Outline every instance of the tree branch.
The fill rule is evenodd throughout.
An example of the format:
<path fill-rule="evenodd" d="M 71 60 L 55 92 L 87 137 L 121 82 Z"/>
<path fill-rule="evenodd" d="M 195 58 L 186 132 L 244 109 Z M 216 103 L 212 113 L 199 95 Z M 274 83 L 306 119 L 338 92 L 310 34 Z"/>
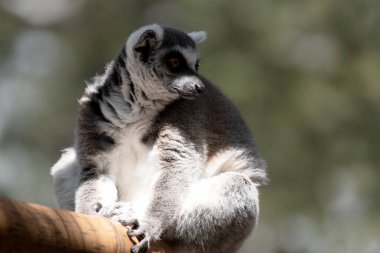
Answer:
<path fill-rule="evenodd" d="M 54 209 L 40 205 L 0 198 L 0 252 L 26 252 L 31 253 L 35 252 L 58 253 L 68 252 L 66 253 L 86 252 L 93 253 L 97 252 L 118 253 L 125 252 L 129 253 L 132 246 L 139 241 L 135 238 L 130 239 L 126 234 L 127 229 L 120 224 L 109 219 L 100 216 L 88 215 L 67 211 Z M 149 252 L 154 253 L 171 253 L 167 245 L 161 244 L 153 246 Z"/>

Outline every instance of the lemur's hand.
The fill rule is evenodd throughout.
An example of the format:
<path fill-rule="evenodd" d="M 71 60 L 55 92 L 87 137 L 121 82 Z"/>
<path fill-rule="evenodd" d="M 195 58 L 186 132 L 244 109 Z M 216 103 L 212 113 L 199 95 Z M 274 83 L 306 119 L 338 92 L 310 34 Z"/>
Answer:
<path fill-rule="evenodd" d="M 145 221 L 139 221 L 135 213 L 131 204 L 127 202 L 117 202 L 112 205 L 108 206 L 98 206 L 98 214 L 104 217 L 106 217 L 118 222 L 120 222 L 124 226 L 129 227 L 128 234 L 129 237 L 136 237 L 141 241 L 135 245 L 131 248 L 131 252 L 136 253 L 146 253 L 150 247 L 151 242 L 159 239 L 159 226 L 155 222 Z"/>
<path fill-rule="evenodd" d="M 124 226 L 128 226 L 132 228 L 132 229 L 138 227 L 139 224 L 132 206 L 129 202 L 117 202 L 112 205 L 103 207 L 100 207 L 98 214 L 104 217 L 106 217 L 118 222 L 119 222 Z"/>

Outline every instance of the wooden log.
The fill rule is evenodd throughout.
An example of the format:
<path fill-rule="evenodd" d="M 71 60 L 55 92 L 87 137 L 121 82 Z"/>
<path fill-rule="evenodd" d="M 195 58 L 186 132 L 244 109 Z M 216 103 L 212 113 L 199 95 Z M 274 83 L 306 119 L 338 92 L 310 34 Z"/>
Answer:
<path fill-rule="evenodd" d="M 32 253 L 36 252 L 43 253 L 74 253 L 79 252 L 100 253 L 129 253 L 131 246 L 139 241 L 135 238 L 130 239 L 127 235 L 127 229 L 120 224 L 104 217 L 92 215 L 88 215 L 67 211 L 55 209 L 35 204 L 0 198 L 0 252 L 9 253 L 15 252 L 20 253 Z M 169 248 L 163 244 L 151 247 L 150 253 L 170 253 Z"/>

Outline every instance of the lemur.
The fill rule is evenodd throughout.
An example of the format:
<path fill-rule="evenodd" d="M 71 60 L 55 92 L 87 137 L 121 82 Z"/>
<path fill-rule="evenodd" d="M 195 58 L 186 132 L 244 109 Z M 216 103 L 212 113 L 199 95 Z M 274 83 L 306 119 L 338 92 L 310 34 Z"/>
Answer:
<path fill-rule="evenodd" d="M 257 224 L 259 210 L 258 187 L 267 181 L 265 162 L 259 155 L 249 131 L 236 108 L 221 92 L 218 88 L 198 73 L 198 54 L 196 45 L 207 38 L 204 31 L 188 33 L 154 24 L 142 27 L 131 34 L 118 56 L 107 65 L 104 73 L 95 77 L 87 86 L 81 98 L 74 147 L 65 150 L 60 159 L 52 168 L 55 192 L 60 208 L 88 214 L 96 214 L 110 218 L 132 228 L 127 235 L 143 238 L 130 251 L 139 253 L 146 252 L 154 242 L 162 240 L 171 245 L 175 252 L 188 253 L 226 253 L 236 252 L 243 240 Z"/>

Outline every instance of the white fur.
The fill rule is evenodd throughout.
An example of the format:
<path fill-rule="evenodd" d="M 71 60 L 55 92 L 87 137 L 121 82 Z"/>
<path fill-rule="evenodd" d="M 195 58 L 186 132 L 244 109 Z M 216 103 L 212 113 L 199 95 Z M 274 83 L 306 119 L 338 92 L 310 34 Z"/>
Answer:
<path fill-rule="evenodd" d="M 61 208 L 70 210 L 74 210 L 74 199 L 75 191 L 78 185 L 79 174 L 76 153 L 74 148 L 68 148 L 63 151 L 62 157 L 58 161 L 52 168 L 50 172 L 53 178 L 57 200 Z"/>
<path fill-rule="evenodd" d="M 99 92 L 99 88 L 103 86 L 108 75 L 109 77 L 111 71 L 113 67 L 114 62 L 108 63 L 105 69 L 105 73 L 102 75 L 98 75 L 94 78 L 93 82 L 87 83 L 87 86 L 85 90 L 84 94 L 79 101 L 80 104 L 90 101 L 88 97 L 89 95 L 98 93 Z"/>
<path fill-rule="evenodd" d="M 184 76 L 186 75 L 182 76 L 178 78 L 176 78 L 173 82 L 173 86 L 176 86 L 182 84 L 180 83 L 193 82 L 194 80 L 194 76 Z"/>
<path fill-rule="evenodd" d="M 205 171 L 208 176 L 212 176 L 217 175 L 221 173 L 228 172 L 235 172 L 240 173 L 248 177 L 256 184 L 263 183 L 257 181 L 257 179 L 266 178 L 266 173 L 261 168 L 262 164 L 257 164 L 257 161 L 253 160 L 243 149 L 233 148 L 229 148 L 231 149 L 224 150 L 215 155 L 207 162 Z"/>
<path fill-rule="evenodd" d="M 117 189 L 112 179 L 105 175 L 103 175 L 95 179 L 89 180 L 80 185 L 77 190 L 75 196 L 75 212 L 90 213 L 94 210 L 88 209 L 93 207 L 82 203 L 82 202 L 96 204 L 94 203 L 100 202 L 104 206 L 110 206 L 114 204 L 117 200 L 118 194 Z M 94 190 L 97 192 L 97 196 L 91 194 Z M 83 198 L 83 196 L 88 196 L 90 197 Z M 83 210 L 82 209 L 83 207 L 88 208 Z"/>
<path fill-rule="evenodd" d="M 206 178 L 192 184 L 181 206 L 180 213 L 184 215 L 191 214 L 196 208 L 214 209 L 214 215 L 223 217 L 228 212 L 229 200 L 225 195 L 221 193 L 227 189 L 220 188 L 232 183 L 228 181 L 234 180 L 232 179 L 238 177 L 244 178 L 247 183 L 252 184 L 253 191 L 251 196 L 254 202 L 257 207 L 257 213 L 259 209 L 258 206 L 259 198 L 257 189 L 252 181 L 245 175 L 241 173 L 233 172 L 226 172 L 212 177 Z"/>
<path fill-rule="evenodd" d="M 150 190 L 154 182 L 159 175 L 158 164 L 159 159 L 157 149 L 152 147 L 145 146 L 141 141 L 142 136 L 150 125 L 148 121 L 140 121 L 133 124 L 123 131 L 118 140 L 119 144 L 107 155 L 107 168 L 111 177 L 118 187 L 118 191 L 119 201 L 126 201 L 131 202 L 134 207 L 137 214 L 143 216 L 149 202 Z"/>
<path fill-rule="evenodd" d="M 61 171 L 66 169 L 68 167 L 72 166 L 74 162 L 75 164 L 76 162 L 76 153 L 74 149 L 75 148 L 68 148 L 63 150 L 61 157 L 53 166 L 51 169 L 50 174 L 54 176 L 55 175 Z"/>
<path fill-rule="evenodd" d="M 228 171 L 243 172 L 247 170 L 250 165 L 251 167 L 251 162 L 245 154 L 245 150 L 234 149 L 230 148 L 232 149 L 225 150 L 213 156 L 208 162 L 206 168 L 206 173 L 211 176 L 219 174 Z"/>
<path fill-rule="evenodd" d="M 148 72 L 147 74 L 145 68 L 140 67 L 141 72 L 139 73 L 134 71 L 130 71 L 130 77 L 133 83 L 137 85 L 144 91 L 149 100 L 144 101 L 147 103 L 151 103 L 155 100 L 160 100 L 166 103 L 172 101 L 178 97 L 178 94 L 171 93 L 162 85 L 156 80 L 152 80 L 149 76 Z M 129 59 L 127 65 L 129 69 L 134 68 L 138 70 L 139 70 L 139 67 L 133 66 L 135 65 L 130 64 Z M 145 76 L 148 78 L 144 79 L 141 78 Z"/>
<path fill-rule="evenodd" d="M 184 201 L 181 206 L 181 211 L 182 213 L 186 213 L 196 208 L 197 207 L 201 207 L 201 206 L 213 208 L 214 207 L 220 203 L 220 194 L 217 189 L 212 188 L 210 184 L 209 180 L 200 180 L 200 181 L 193 183 Z"/>
<path fill-rule="evenodd" d="M 220 182 L 224 180 L 229 176 L 238 175 L 243 177 L 247 177 L 247 181 L 251 182 L 248 177 L 252 176 L 246 172 L 251 170 L 249 168 L 253 164 L 246 156 L 244 150 L 234 149 L 228 149 L 215 155 L 207 162 L 205 170 L 206 174 L 208 177 L 197 182 L 192 185 L 182 207 L 182 213 L 190 213 L 194 209 L 198 207 L 214 207 L 220 205 L 225 199 L 221 197 L 221 190 L 214 186 L 223 185 L 225 184 Z M 257 195 L 254 199 L 258 199 Z M 223 204 L 228 205 L 228 202 Z"/>
<path fill-rule="evenodd" d="M 204 31 L 199 31 L 195 32 L 191 32 L 187 34 L 197 43 L 201 43 L 204 42 L 207 38 L 207 33 Z"/>
<path fill-rule="evenodd" d="M 178 51 L 184 56 L 188 64 L 191 68 L 195 69 L 195 65 L 198 59 L 198 53 L 196 49 L 189 47 L 186 48 L 178 46 L 176 46 L 172 48 L 174 49 L 172 50 Z"/>

